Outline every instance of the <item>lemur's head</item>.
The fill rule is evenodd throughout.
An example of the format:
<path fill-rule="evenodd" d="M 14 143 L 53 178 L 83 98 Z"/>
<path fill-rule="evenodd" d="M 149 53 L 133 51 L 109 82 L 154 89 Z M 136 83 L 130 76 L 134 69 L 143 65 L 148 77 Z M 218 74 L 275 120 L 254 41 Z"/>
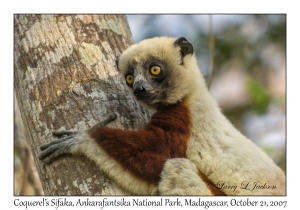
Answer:
<path fill-rule="evenodd" d="M 137 44 L 131 46 L 123 52 L 119 59 L 118 68 L 131 92 L 142 104 L 155 109 L 160 106 L 168 106 L 182 100 L 195 89 L 195 77 L 199 77 L 199 70 L 197 66 L 196 58 L 193 54 L 193 46 L 183 37 L 179 38 L 179 39 L 167 37 L 156 37 L 154 38 L 144 40 Z"/>

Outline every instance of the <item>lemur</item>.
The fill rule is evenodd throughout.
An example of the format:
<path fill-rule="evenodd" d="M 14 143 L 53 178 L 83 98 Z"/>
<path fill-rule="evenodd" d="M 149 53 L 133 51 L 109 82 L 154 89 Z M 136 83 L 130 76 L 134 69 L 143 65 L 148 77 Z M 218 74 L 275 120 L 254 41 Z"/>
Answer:
<path fill-rule="evenodd" d="M 198 67 L 192 44 L 185 38 L 155 37 L 131 46 L 121 54 L 118 64 L 119 72 L 126 82 L 129 91 L 142 105 L 155 110 L 150 122 L 141 130 L 124 130 L 105 127 L 107 123 L 115 119 L 117 115 L 110 115 L 107 119 L 87 131 L 54 131 L 53 135 L 62 138 L 41 146 L 41 152 L 39 156 L 45 163 L 49 163 L 62 154 L 83 154 L 95 162 L 97 166 L 119 185 L 134 195 L 285 195 L 285 174 L 268 156 L 264 151 L 243 135 L 228 121 L 207 89 L 205 81 Z"/>

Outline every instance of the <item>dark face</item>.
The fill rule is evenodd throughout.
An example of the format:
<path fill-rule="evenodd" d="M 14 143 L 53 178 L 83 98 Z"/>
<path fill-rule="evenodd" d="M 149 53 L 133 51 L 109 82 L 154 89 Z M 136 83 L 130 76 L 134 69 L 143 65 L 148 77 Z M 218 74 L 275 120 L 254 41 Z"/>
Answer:
<path fill-rule="evenodd" d="M 164 90 L 166 90 L 167 78 L 168 71 L 167 70 L 166 64 L 156 59 L 149 59 L 149 60 L 139 63 L 132 65 L 125 74 L 125 80 L 127 85 L 131 88 L 136 99 L 141 101 L 148 105 L 158 105 L 159 103 L 166 95 Z"/>

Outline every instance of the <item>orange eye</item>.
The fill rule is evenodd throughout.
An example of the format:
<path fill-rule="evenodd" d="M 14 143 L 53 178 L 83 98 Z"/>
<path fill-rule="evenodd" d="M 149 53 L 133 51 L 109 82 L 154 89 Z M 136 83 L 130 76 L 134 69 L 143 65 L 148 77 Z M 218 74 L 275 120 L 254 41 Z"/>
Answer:
<path fill-rule="evenodd" d="M 150 70 L 150 72 L 152 75 L 156 75 L 155 76 L 160 74 L 161 70 L 162 69 L 158 66 L 152 66 Z"/>
<path fill-rule="evenodd" d="M 128 84 L 130 85 L 133 84 L 134 79 L 132 75 L 127 75 L 126 78 L 127 85 Z"/>

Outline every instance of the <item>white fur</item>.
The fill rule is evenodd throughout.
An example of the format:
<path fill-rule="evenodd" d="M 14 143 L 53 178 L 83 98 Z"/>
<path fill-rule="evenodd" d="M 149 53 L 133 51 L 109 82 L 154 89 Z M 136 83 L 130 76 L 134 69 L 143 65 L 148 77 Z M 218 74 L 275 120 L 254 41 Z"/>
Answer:
<path fill-rule="evenodd" d="M 174 158 L 168 160 L 165 164 L 163 170 L 161 174 L 161 180 L 159 184 L 159 194 L 162 195 L 190 195 L 188 196 L 195 195 L 212 195 L 210 190 L 206 183 L 204 183 L 198 175 L 196 166 L 192 162 L 187 159 L 183 158 Z"/>
<path fill-rule="evenodd" d="M 238 131 L 225 117 L 221 112 L 216 102 L 212 97 L 207 89 L 203 78 L 198 67 L 195 63 L 195 58 L 193 57 L 187 63 L 195 81 L 192 88 L 186 98 L 186 102 L 191 110 L 192 124 L 193 125 L 191 138 L 188 145 L 187 158 L 190 160 L 219 187 L 224 183 L 224 186 L 237 186 L 236 190 L 228 189 L 221 189 L 228 195 L 285 195 L 285 174 L 262 149 L 257 146 Z M 258 182 L 262 185 L 276 186 L 276 189 L 258 189 L 252 190 L 241 189 L 241 185 L 249 182 L 248 189 L 253 189 L 253 183 Z"/>

